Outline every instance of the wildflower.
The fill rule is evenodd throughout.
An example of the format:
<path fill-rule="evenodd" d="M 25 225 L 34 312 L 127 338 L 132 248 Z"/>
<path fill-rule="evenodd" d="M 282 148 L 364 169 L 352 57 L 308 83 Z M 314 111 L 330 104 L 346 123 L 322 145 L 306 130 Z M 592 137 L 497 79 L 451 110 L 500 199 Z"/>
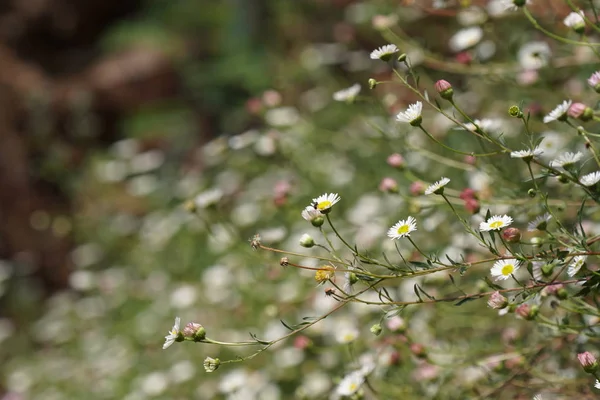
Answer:
<path fill-rule="evenodd" d="M 359 335 L 359 331 L 353 326 L 346 325 L 342 327 L 336 331 L 336 340 L 341 344 L 346 344 L 351 342 L 357 339 Z"/>
<path fill-rule="evenodd" d="M 388 329 L 392 332 L 398 333 L 399 332 L 404 332 L 406 328 L 406 322 L 401 317 L 396 315 L 388 320 L 387 324 L 386 324 Z"/>
<path fill-rule="evenodd" d="M 307 206 L 302 212 L 301 214 L 303 219 L 307 220 L 307 221 L 311 222 L 312 226 L 319 227 L 323 225 L 324 221 L 323 217 L 320 211 L 316 210 L 313 206 Z"/>
<path fill-rule="evenodd" d="M 409 237 L 411 232 L 417 230 L 416 219 L 410 216 L 405 220 L 401 220 L 395 224 L 388 230 L 387 235 L 392 239 L 397 239 L 405 237 Z"/>
<path fill-rule="evenodd" d="M 508 299 L 504 296 L 498 291 L 497 291 L 493 293 L 492 294 L 487 303 L 490 308 L 497 309 L 501 309 L 505 308 L 508 304 Z"/>
<path fill-rule="evenodd" d="M 522 46 L 519 51 L 517 57 L 522 68 L 526 70 L 537 70 L 547 65 L 551 55 L 551 51 L 550 48 L 546 42 L 538 41 L 530 42 Z"/>
<path fill-rule="evenodd" d="M 551 161 L 549 165 L 552 167 L 557 168 L 561 167 L 564 168 L 571 166 L 580 160 L 584 155 L 580 152 L 575 153 L 571 152 L 564 153 L 556 159 Z"/>
<path fill-rule="evenodd" d="M 375 324 L 370 327 L 370 331 L 373 335 L 378 336 L 380 335 L 382 331 L 382 327 L 381 324 L 377 323 L 379 324 Z"/>
<path fill-rule="evenodd" d="M 512 243 L 516 243 L 520 241 L 521 237 L 521 233 L 519 229 L 514 227 L 510 227 L 503 231 L 502 236 L 507 242 Z"/>
<path fill-rule="evenodd" d="M 349 103 L 353 102 L 359 93 L 361 89 L 361 84 L 357 83 L 349 87 L 338 91 L 333 94 L 333 99 L 337 101 L 344 101 Z"/>
<path fill-rule="evenodd" d="M 531 232 L 537 230 L 542 231 L 546 231 L 548 221 L 553 217 L 548 213 L 545 213 L 545 214 L 536 218 L 528 224 L 528 231 Z"/>
<path fill-rule="evenodd" d="M 410 105 L 406 111 L 398 113 L 396 116 L 396 120 L 399 122 L 403 122 L 408 123 L 412 126 L 420 126 L 422 119 L 421 112 L 422 114 L 422 104 L 419 100 L 415 103 Z"/>
<path fill-rule="evenodd" d="M 380 183 L 378 187 L 380 191 L 388 193 L 398 193 L 398 184 L 395 179 L 394 179 L 390 177 L 384 177 Z"/>
<path fill-rule="evenodd" d="M 180 318 L 176 316 L 173 328 L 169 331 L 169 333 L 165 338 L 165 342 L 163 345 L 163 349 L 165 349 L 169 347 L 176 341 L 181 341 L 183 340 L 183 336 L 181 332 L 180 331 Z"/>
<path fill-rule="evenodd" d="M 315 244 L 314 240 L 311 236 L 307 234 L 303 234 L 300 239 L 299 242 L 302 247 L 309 248 L 313 247 Z"/>
<path fill-rule="evenodd" d="M 474 46 L 482 40 L 483 34 L 483 29 L 477 26 L 462 29 L 456 33 L 450 38 L 449 45 L 450 49 L 455 52 L 459 52 L 465 50 Z"/>
<path fill-rule="evenodd" d="M 523 6 L 530 3 L 530 0 L 500 0 L 499 3 L 503 6 L 505 10 L 514 11 Z"/>
<path fill-rule="evenodd" d="M 597 92 L 600 93 L 600 71 L 597 71 L 592 74 L 588 80 L 588 84 Z"/>
<path fill-rule="evenodd" d="M 335 269 L 333 266 L 329 265 L 325 265 L 321 267 L 315 272 L 315 280 L 320 284 L 324 283 L 325 282 L 333 277 L 335 273 Z"/>
<path fill-rule="evenodd" d="M 600 389 L 600 381 L 598 380 L 596 380 L 596 382 L 594 386 L 596 389 Z"/>
<path fill-rule="evenodd" d="M 377 49 L 372 51 L 370 54 L 370 58 L 373 59 L 379 59 L 383 61 L 388 61 L 393 55 L 399 51 L 399 50 L 395 44 L 389 44 L 381 47 Z"/>
<path fill-rule="evenodd" d="M 548 123 L 555 120 L 561 121 L 565 121 L 567 118 L 568 114 L 567 114 L 572 102 L 571 100 L 566 100 L 557 106 L 547 115 L 543 119 L 543 123 Z"/>
<path fill-rule="evenodd" d="M 440 95 L 443 99 L 450 100 L 452 99 L 453 95 L 453 89 L 451 84 L 447 81 L 442 79 L 437 81 L 434 86 L 436 90 Z"/>
<path fill-rule="evenodd" d="M 597 371 L 599 366 L 598 361 L 597 361 L 595 356 L 591 353 L 586 351 L 587 352 L 579 353 L 577 357 L 585 372 L 589 373 L 593 373 Z"/>
<path fill-rule="evenodd" d="M 476 119 L 472 122 L 468 122 L 463 124 L 466 129 L 472 132 L 477 132 L 482 131 L 488 133 L 499 133 L 502 129 L 503 121 L 500 119 L 493 119 L 485 118 L 480 120 Z"/>
<path fill-rule="evenodd" d="M 511 158 L 520 158 L 527 162 L 527 161 L 531 161 L 534 158 L 540 156 L 543 152 L 543 150 L 538 147 L 536 147 L 533 149 L 514 151 L 513 150 L 510 154 Z"/>
<path fill-rule="evenodd" d="M 204 361 L 203 365 L 206 372 L 214 372 L 220 365 L 220 359 L 218 358 L 214 359 L 210 357 L 207 357 Z"/>
<path fill-rule="evenodd" d="M 504 280 L 508 279 L 511 275 L 519 269 L 520 263 L 513 259 L 506 259 L 504 260 L 500 260 L 496 261 L 491 269 L 491 275 L 495 277 L 497 281 L 498 280 Z"/>
<path fill-rule="evenodd" d="M 600 171 L 596 171 L 585 175 L 580 178 L 580 183 L 583 185 L 588 187 L 593 186 L 600 181 Z"/>
<path fill-rule="evenodd" d="M 386 161 L 388 165 L 389 165 L 396 168 L 401 168 L 404 166 L 405 162 L 402 156 L 403 155 L 401 155 L 397 153 L 394 153 L 389 156 L 388 157 Z"/>
<path fill-rule="evenodd" d="M 532 320 L 536 317 L 539 312 L 539 307 L 535 305 L 531 306 L 525 303 L 520 305 L 515 309 L 515 313 L 520 317 L 526 320 Z"/>
<path fill-rule="evenodd" d="M 202 325 L 194 322 L 189 322 L 184 328 L 182 332 L 183 336 L 186 337 L 192 338 L 196 341 L 200 341 L 204 340 L 206 336 L 206 332 Z"/>
<path fill-rule="evenodd" d="M 568 268 L 567 273 L 569 277 L 572 277 L 577 274 L 582 267 L 585 263 L 587 256 L 583 255 L 579 255 L 572 258 Z"/>
<path fill-rule="evenodd" d="M 566 26 L 571 28 L 577 33 L 582 33 L 585 29 L 584 11 L 580 11 L 578 12 L 572 12 L 562 21 Z"/>
<path fill-rule="evenodd" d="M 355 394 L 359 390 L 363 384 L 365 380 L 364 374 L 360 371 L 355 371 L 345 376 L 339 384 L 336 389 L 336 394 L 339 396 L 351 396 Z"/>
<path fill-rule="evenodd" d="M 439 195 L 443 194 L 444 187 L 450 182 L 450 178 L 442 177 L 440 180 L 431 185 L 425 190 L 424 194 L 426 195 L 435 194 L 439 194 Z"/>
<path fill-rule="evenodd" d="M 507 227 L 512 224 L 513 220 L 510 216 L 506 215 L 500 216 L 501 215 L 497 215 L 490 217 L 487 221 L 481 222 L 479 227 L 480 231 L 485 231 L 500 230 Z"/>
<path fill-rule="evenodd" d="M 339 202 L 341 198 L 336 194 L 332 193 L 328 194 L 326 193 L 313 200 L 312 205 L 314 209 L 319 211 L 323 214 L 329 213 L 332 206 Z"/>

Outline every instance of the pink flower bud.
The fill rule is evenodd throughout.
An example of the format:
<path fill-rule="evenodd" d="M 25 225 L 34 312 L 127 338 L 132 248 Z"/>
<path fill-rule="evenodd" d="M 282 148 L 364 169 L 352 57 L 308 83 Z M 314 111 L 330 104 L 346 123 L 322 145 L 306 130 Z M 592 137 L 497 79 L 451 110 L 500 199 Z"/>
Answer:
<path fill-rule="evenodd" d="M 378 187 L 380 191 L 388 193 L 398 193 L 398 186 L 397 181 L 392 178 L 388 177 L 384 177 L 386 178 L 383 178 Z"/>
<path fill-rule="evenodd" d="M 437 81 L 434 86 L 436 90 L 440 95 L 443 98 L 447 100 L 451 100 L 453 95 L 453 89 L 451 84 L 447 81 L 442 79 Z"/>
<path fill-rule="evenodd" d="M 479 202 L 476 199 L 470 198 L 466 200 L 465 201 L 465 208 L 469 213 L 473 214 L 477 214 L 480 210 L 480 206 Z"/>
<path fill-rule="evenodd" d="M 403 158 L 400 154 L 396 153 L 389 155 L 387 159 L 387 164 L 395 168 L 402 168 L 405 164 L 405 162 Z"/>
<path fill-rule="evenodd" d="M 510 243 L 516 243 L 520 241 L 521 237 L 521 233 L 519 229 L 513 227 L 509 227 L 502 232 L 502 235 L 505 240 Z"/>
<path fill-rule="evenodd" d="M 508 302 L 507 298 L 502 295 L 499 291 L 495 291 L 497 292 L 492 293 L 487 303 L 490 308 L 497 309 L 501 309 L 505 308 L 508 304 Z"/>
<path fill-rule="evenodd" d="M 581 103 L 572 103 L 567 112 L 568 116 L 572 117 L 573 118 L 578 118 L 582 116 L 584 112 L 587 107 L 585 104 Z"/>
<path fill-rule="evenodd" d="M 587 352 L 579 353 L 577 357 L 585 372 L 592 373 L 596 372 L 598 369 L 598 363 L 594 355 L 589 352 L 585 351 Z"/>
<path fill-rule="evenodd" d="M 410 184 L 410 193 L 414 196 L 422 195 L 424 193 L 425 187 L 422 181 L 416 181 Z"/>

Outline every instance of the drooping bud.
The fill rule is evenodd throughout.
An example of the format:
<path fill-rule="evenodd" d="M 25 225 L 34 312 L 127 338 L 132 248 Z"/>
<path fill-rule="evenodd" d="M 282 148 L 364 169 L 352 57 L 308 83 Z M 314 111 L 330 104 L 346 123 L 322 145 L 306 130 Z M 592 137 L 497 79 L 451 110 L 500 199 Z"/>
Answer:
<path fill-rule="evenodd" d="M 379 324 L 375 324 L 371 326 L 370 331 L 370 332 L 376 336 L 378 336 L 381 334 L 382 330 L 382 326 Z"/>
<path fill-rule="evenodd" d="M 371 78 L 368 80 L 368 84 L 370 89 L 374 89 L 376 87 L 378 83 L 375 79 Z"/>

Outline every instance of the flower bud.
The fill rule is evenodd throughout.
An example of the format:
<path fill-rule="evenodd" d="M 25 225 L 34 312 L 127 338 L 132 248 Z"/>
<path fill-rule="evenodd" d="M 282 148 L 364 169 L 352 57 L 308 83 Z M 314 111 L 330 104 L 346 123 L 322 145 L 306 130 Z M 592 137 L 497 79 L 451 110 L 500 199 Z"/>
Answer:
<path fill-rule="evenodd" d="M 585 104 L 577 102 L 578 103 L 572 103 L 567 112 L 568 116 L 574 118 L 580 118 L 583 114 L 585 110 L 587 107 Z"/>
<path fill-rule="evenodd" d="M 184 328 L 182 332 L 185 337 L 189 338 L 193 338 L 194 341 L 199 342 L 205 339 L 206 335 L 206 331 L 202 325 L 194 322 L 189 322 Z"/>
<path fill-rule="evenodd" d="M 409 191 L 414 196 L 422 195 L 424 193 L 425 187 L 422 181 L 413 181 L 415 182 L 411 183 Z"/>
<path fill-rule="evenodd" d="M 381 334 L 382 330 L 382 326 L 379 324 L 375 324 L 371 326 L 370 331 L 370 332 L 376 336 L 378 336 Z"/>
<path fill-rule="evenodd" d="M 509 303 L 508 304 L 508 299 L 502 295 L 499 291 L 495 291 L 489 298 L 487 303 L 490 308 L 497 309 L 502 309 L 506 307 Z"/>
<path fill-rule="evenodd" d="M 368 84 L 370 89 L 374 89 L 378 83 L 375 79 L 371 78 L 368 80 Z"/>
<path fill-rule="evenodd" d="M 303 234 L 301 237 L 299 242 L 302 247 L 309 248 L 313 247 L 315 244 L 314 240 L 311 236 L 307 234 Z"/>
<path fill-rule="evenodd" d="M 388 165 L 395 168 L 399 168 L 400 169 L 404 167 L 405 163 L 404 159 L 403 159 L 402 155 L 401 155 L 397 153 L 394 153 L 389 156 L 388 156 L 386 161 Z"/>
<path fill-rule="evenodd" d="M 522 318 L 526 320 L 532 320 L 536 317 L 539 312 L 539 307 L 535 305 L 531 306 L 527 304 L 521 304 L 515 309 L 515 313 Z"/>
<path fill-rule="evenodd" d="M 398 193 L 398 186 L 397 181 L 390 177 L 386 177 L 384 178 L 383 178 L 378 187 L 380 191 L 388 193 Z"/>
<path fill-rule="evenodd" d="M 406 329 L 406 324 L 404 320 L 399 316 L 394 316 L 387 321 L 387 328 L 391 331 L 395 333 L 400 333 L 405 331 Z"/>
<path fill-rule="evenodd" d="M 544 265 L 543 265 L 541 269 L 542 274 L 544 277 L 548 277 L 551 276 L 554 268 L 554 264 L 549 263 Z"/>
<path fill-rule="evenodd" d="M 465 208 L 468 212 L 472 214 L 476 214 L 479 213 L 480 209 L 480 204 L 477 199 L 472 198 L 468 198 L 470 199 L 465 200 Z"/>
<path fill-rule="evenodd" d="M 422 344 L 416 343 L 412 343 L 410 346 L 410 350 L 412 354 L 419 358 L 426 358 L 427 353 L 425 348 Z"/>
<path fill-rule="evenodd" d="M 585 372 L 593 374 L 594 373 L 598 370 L 599 365 L 594 355 L 589 352 L 585 351 L 587 352 L 579 353 L 577 357 Z"/>
<path fill-rule="evenodd" d="M 210 357 L 208 357 L 204 360 L 203 364 L 206 372 L 213 372 L 217 369 L 219 368 L 220 364 L 221 363 L 219 358 L 214 359 Z"/>
<path fill-rule="evenodd" d="M 447 81 L 442 79 L 437 81 L 434 86 L 436 90 L 440 95 L 443 99 L 450 100 L 452 99 L 453 95 L 453 89 L 451 84 Z"/>
<path fill-rule="evenodd" d="M 528 192 L 528 196 L 531 198 L 535 198 L 537 194 L 537 191 L 534 189 L 529 189 Z"/>
<path fill-rule="evenodd" d="M 330 279 L 334 276 L 335 272 L 335 268 L 333 266 L 329 265 L 325 265 L 321 267 L 315 272 L 315 280 L 320 284 L 321 284 Z"/>
<path fill-rule="evenodd" d="M 523 117 L 523 113 L 518 105 L 514 105 L 509 108 L 508 113 L 511 117 L 518 118 L 519 118 Z"/>
<path fill-rule="evenodd" d="M 183 206 L 185 210 L 191 213 L 195 213 L 197 210 L 197 206 L 195 201 L 193 200 L 187 200 L 184 204 Z"/>
<path fill-rule="evenodd" d="M 304 335 L 299 335 L 295 337 L 293 346 L 298 349 L 303 350 L 307 348 L 312 345 L 312 342 L 310 338 Z"/>
<path fill-rule="evenodd" d="M 285 267 L 289 265 L 289 258 L 287 257 L 282 257 L 280 260 L 280 266 L 281 266 Z"/>
<path fill-rule="evenodd" d="M 517 243 L 520 241 L 521 237 L 521 233 L 519 229 L 514 227 L 509 227 L 502 232 L 502 236 L 507 242 L 512 243 Z"/>
<path fill-rule="evenodd" d="M 400 54 L 398 58 L 398 62 L 405 62 L 407 58 L 407 54 L 405 53 L 401 53 L 403 54 Z"/>

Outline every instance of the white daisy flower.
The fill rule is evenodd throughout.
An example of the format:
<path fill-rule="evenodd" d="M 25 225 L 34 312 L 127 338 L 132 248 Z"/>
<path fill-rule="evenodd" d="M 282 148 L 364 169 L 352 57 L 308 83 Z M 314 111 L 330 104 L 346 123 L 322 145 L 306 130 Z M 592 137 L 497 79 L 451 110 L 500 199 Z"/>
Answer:
<path fill-rule="evenodd" d="M 550 113 L 543 118 L 543 123 L 548 123 L 555 120 L 564 121 L 567 117 L 567 113 L 572 103 L 572 100 L 565 100 L 551 111 Z"/>
<path fill-rule="evenodd" d="M 444 186 L 445 186 L 450 182 L 450 178 L 442 177 L 441 179 L 427 188 L 424 193 L 425 195 L 436 194 L 442 194 Z"/>
<path fill-rule="evenodd" d="M 489 133 L 497 133 L 501 131 L 503 127 L 503 121 L 500 119 L 493 119 L 485 118 L 480 120 L 475 118 L 474 123 L 470 122 L 465 123 L 464 126 L 467 130 L 474 132 L 476 131 L 476 125 L 483 131 Z M 463 127 L 458 127 L 461 129 Z"/>
<path fill-rule="evenodd" d="M 490 271 L 491 275 L 497 279 L 494 280 L 506 280 L 515 272 L 520 268 L 520 264 L 517 260 L 513 259 L 507 259 L 501 260 L 496 261 Z"/>
<path fill-rule="evenodd" d="M 474 46 L 481 41 L 483 35 L 483 31 L 481 27 L 477 26 L 462 29 L 456 33 L 450 38 L 449 45 L 450 49 L 455 52 L 459 52 L 465 50 Z"/>
<path fill-rule="evenodd" d="M 364 374 L 360 371 L 355 371 L 347 375 L 346 375 L 338 385 L 336 389 L 336 394 L 339 396 L 351 396 L 355 394 L 359 390 L 363 384 L 365 380 Z"/>
<path fill-rule="evenodd" d="M 479 230 L 481 231 L 485 231 L 500 230 L 507 227 L 511 225 L 513 221 L 512 217 L 505 215 L 499 216 L 501 215 L 496 215 L 491 217 L 486 221 L 480 223 Z"/>
<path fill-rule="evenodd" d="M 302 212 L 301 214 L 303 219 L 307 221 L 311 222 L 318 218 L 322 218 L 322 214 L 316 209 L 312 206 L 307 206 Z"/>
<path fill-rule="evenodd" d="M 553 217 L 548 213 L 543 214 L 545 215 L 539 216 L 528 224 L 528 231 L 531 232 L 537 230 L 542 230 L 540 231 L 546 230 L 546 228 L 548 221 Z"/>
<path fill-rule="evenodd" d="M 580 10 L 579 12 L 571 12 L 563 21 L 564 24 L 568 27 L 575 29 L 583 28 L 585 26 L 584 13 L 584 12 Z"/>
<path fill-rule="evenodd" d="M 422 120 L 422 104 L 419 100 L 415 103 L 410 105 L 406 111 L 398 113 L 396 117 L 396 121 L 401 122 L 409 123 L 413 126 L 419 126 Z"/>
<path fill-rule="evenodd" d="M 349 87 L 336 92 L 333 95 L 333 99 L 337 101 L 352 102 L 356 97 L 359 93 L 361 89 L 361 84 L 357 83 Z"/>
<path fill-rule="evenodd" d="M 518 8 L 524 6 L 522 5 L 516 5 L 514 0 L 499 0 L 498 3 L 499 3 L 503 6 L 505 10 L 512 11 L 518 10 Z M 530 0 L 528 0 L 524 3 L 526 4 L 530 4 Z"/>
<path fill-rule="evenodd" d="M 539 157 L 543 152 L 542 148 L 536 147 L 533 149 L 514 151 L 510 153 L 511 158 L 531 159 L 537 157 Z"/>
<path fill-rule="evenodd" d="M 572 258 L 567 270 L 568 277 L 572 277 L 578 273 L 581 268 L 584 264 L 587 258 L 588 257 L 584 255 L 580 255 Z"/>
<path fill-rule="evenodd" d="M 594 88 L 598 85 L 600 84 L 600 71 L 597 71 L 593 73 L 588 80 L 587 79 L 589 85 Z"/>
<path fill-rule="evenodd" d="M 588 187 L 593 186 L 600 181 L 600 171 L 596 171 L 585 175 L 581 177 L 580 178 L 580 183 L 583 185 Z"/>
<path fill-rule="evenodd" d="M 339 202 L 341 198 L 339 197 L 337 193 L 332 193 L 328 194 L 326 193 L 314 199 L 312 205 L 314 209 L 320 211 L 323 215 L 329 212 L 332 206 Z"/>
<path fill-rule="evenodd" d="M 597 379 L 594 386 L 596 389 L 600 389 L 600 381 L 598 380 Z"/>
<path fill-rule="evenodd" d="M 517 55 L 519 63 L 524 70 L 537 70 L 547 65 L 551 56 L 551 51 L 549 46 L 546 42 L 538 41 L 527 43 L 521 47 Z"/>
<path fill-rule="evenodd" d="M 563 168 L 568 167 L 574 164 L 580 160 L 584 155 L 580 152 L 575 153 L 571 152 L 566 152 L 560 156 L 556 159 L 551 161 L 550 164 L 551 167 L 558 168 L 562 167 Z"/>
<path fill-rule="evenodd" d="M 339 328 L 336 332 L 335 336 L 338 343 L 342 344 L 346 344 L 352 342 L 357 339 L 359 335 L 359 331 L 355 327 L 348 325 Z"/>
<path fill-rule="evenodd" d="M 175 320 L 174 325 L 172 329 L 166 337 L 165 335 L 165 342 L 163 345 L 163 349 L 166 349 L 172 345 L 180 335 L 180 318 L 176 316 Z"/>
<path fill-rule="evenodd" d="M 370 58 L 373 59 L 379 59 L 384 61 L 388 61 L 395 53 L 399 52 L 399 50 L 395 44 L 389 44 L 381 47 L 377 49 L 372 51 L 370 54 Z"/>
<path fill-rule="evenodd" d="M 405 220 L 401 220 L 395 224 L 388 230 L 387 235 L 392 239 L 397 239 L 410 236 L 410 233 L 417 230 L 416 219 L 410 216 Z"/>

